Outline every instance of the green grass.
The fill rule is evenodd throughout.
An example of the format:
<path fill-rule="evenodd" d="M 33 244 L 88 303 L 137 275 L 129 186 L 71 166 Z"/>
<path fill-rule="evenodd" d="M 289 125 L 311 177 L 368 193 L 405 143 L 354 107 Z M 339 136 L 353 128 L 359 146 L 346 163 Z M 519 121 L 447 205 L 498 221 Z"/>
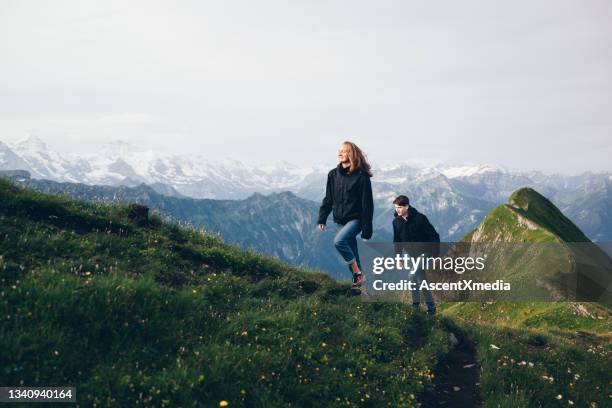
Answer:
<path fill-rule="evenodd" d="M 609 405 L 610 357 L 612 350 L 609 342 L 603 342 L 596 339 L 584 341 L 520 329 L 504 329 L 482 325 L 474 325 L 472 329 L 475 336 L 479 339 L 478 352 L 482 369 L 483 394 L 488 407 L 542 406 L 547 407 L 578 406 L 582 407 L 595 406 L 603 407 Z"/>
<path fill-rule="evenodd" d="M 286 300 L 281 293 L 261 292 L 259 287 L 228 273 L 213 274 L 205 283 L 178 290 L 163 286 L 148 277 L 128 277 L 112 274 L 90 278 L 66 276 L 48 271 L 40 271 L 24 277 L 13 289 L 2 291 L 0 339 L 4 383 L 16 385 L 76 385 L 80 402 L 107 405 L 114 399 L 120 405 L 195 405 L 195 401 L 210 403 L 223 400 L 257 406 L 281 406 L 291 402 L 300 406 L 332 403 L 338 398 L 349 404 L 377 406 L 388 403 L 398 407 L 425 390 L 430 382 L 429 374 L 437 356 L 446 351 L 446 336 L 422 315 L 410 313 L 402 304 L 365 304 L 349 298 L 334 296 L 306 296 Z M 411 341 L 421 336 L 428 339 L 427 347 L 417 350 L 410 348 Z"/>
<path fill-rule="evenodd" d="M 590 240 L 555 206 L 546 198 L 531 188 L 521 188 L 513 193 L 509 199 L 509 204 L 513 210 L 525 216 L 556 235 L 566 242 L 589 242 Z"/>
<path fill-rule="evenodd" d="M 483 228 L 480 235 L 480 242 L 494 242 L 501 237 L 513 236 L 513 243 L 522 242 L 538 242 L 542 243 L 551 242 L 551 243 L 560 242 L 558 237 L 544 228 L 530 229 L 526 226 L 520 224 L 517 220 L 517 214 L 521 214 L 516 209 L 506 205 L 502 205 L 489 212 L 483 221 Z"/>
<path fill-rule="evenodd" d="M 0 179 L 0 376 L 4 386 L 75 386 L 81 406 L 219 406 L 219 401 L 228 401 L 231 406 L 267 407 L 280 406 L 414 406 L 432 391 L 438 362 L 450 352 L 449 330 L 461 337 L 469 333 L 478 342 L 479 360 L 482 365 L 482 388 L 486 406 L 528 406 L 540 400 L 543 406 L 567 406 L 567 398 L 584 407 L 594 401 L 604 407 L 608 395 L 603 391 L 609 381 L 609 315 L 607 310 L 587 305 L 588 312 L 604 320 L 570 314 L 569 306 L 544 305 L 508 306 L 506 320 L 498 305 L 483 309 L 478 303 L 443 305 L 445 318 L 430 319 L 403 304 L 367 303 L 348 295 L 348 283 L 335 281 L 323 273 L 290 267 L 282 262 L 223 243 L 218 237 L 170 223 L 153 214 L 148 225 L 140 228 L 130 221 L 129 206 L 90 204 L 19 188 Z M 575 330 L 593 333 L 595 337 L 575 340 Z M 532 372 L 515 363 L 524 360 L 534 363 Z M 571 375 L 581 375 L 566 392 Z M 554 375 L 552 385 L 542 375 Z M 490 343 L 502 349 L 491 350 Z"/>
<path fill-rule="evenodd" d="M 454 320 L 477 340 L 479 360 L 482 370 L 483 396 L 488 407 L 540 406 L 547 407 L 575 406 L 598 407 L 610 405 L 610 374 L 612 366 L 612 323 L 609 307 L 595 303 L 549 302 L 474 302 L 470 303 L 447 303 L 441 307 L 445 316 Z M 532 285 L 534 277 L 544 281 L 556 267 L 560 271 L 569 270 L 576 255 L 565 243 L 589 241 L 584 234 L 549 201 L 532 189 L 524 188 L 512 193 L 508 204 L 500 206 L 491 211 L 480 226 L 464 237 L 465 242 L 493 242 L 555 243 L 559 246 L 534 245 L 535 254 L 522 254 L 508 251 L 501 254 L 508 257 L 496 259 L 505 279 L 515 284 Z M 601 254 L 592 252 L 587 253 L 606 263 Z M 522 288 L 521 294 L 528 293 L 528 288 Z M 527 226 L 525 221 L 532 222 L 531 228 Z"/>
<path fill-rule="evenodd" d="M 170 224 L 153 215 L 149 226 L 141 229 L 130 222 L 128 206 L 89 204 L 21 189 L 0 180 L 0 266 L 2 285 L 0 292 L 0 365 L 3 385 L 51 386 L 76 385 L 79 402 L 84 405 L 145 406 L 217 406 L 222 399 L 235 406 L 329 405 L 339 403 L 350 406 L 410 406 L 432 387 L 431 368 L 448 349 L 445 328 L 400 304 L 368 304 L 349 296 L 348 283 L 338 282 L 321 273 L 294 268 L 272 259 L 225 244 L 218 238 Z"/>
<path fill-rule="evenodd" d="M 472 322 L 518 329 L 530 329 L 563 334 L 575 334 L 578 330 L 600 336 L 607 336 L 612 334 L 612 322 L 610 318 L 610 310 L 604 306 L 594 303 L 552 302 L 509 302 L 481 303 L 473 302 L 469 303 L 446 303 L 443 308 L 445 315 Z"/>
<path fill-rule="evenodd" d="M 594 303 L 498 302 L 490 304 L 470 303 L 443 304 L 443 314 L 454 320 L 478 341 L 477 349 L 482 370 L 483 394 L 488 407 L 499 407 L 533 406 L 535 400 L 544 407 L 571 406 L 568 400 L 576 406 L 607 406 L 610 400 L 609 391 L 612 345 L 610 337 L 612 327 L 609 308 Z"/>

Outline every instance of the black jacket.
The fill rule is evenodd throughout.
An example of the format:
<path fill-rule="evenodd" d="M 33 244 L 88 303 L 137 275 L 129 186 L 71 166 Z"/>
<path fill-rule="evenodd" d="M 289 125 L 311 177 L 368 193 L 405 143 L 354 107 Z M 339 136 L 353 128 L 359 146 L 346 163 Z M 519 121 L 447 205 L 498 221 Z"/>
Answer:
<path fill-rule="evenodd" d="M 328 174 L 326 188 L 326 194 L 319 211 L 318 224 L 325 224 L 329 214 L 333 210 L 333 221 L 344 226 L 348 221 L 355 219 L 361 219 L 362 231 L 361 236 L 365 239 L 371 238 L 372 234 L 372 227 L 373 211 L 374 207 L 370 177 L 366 172 L 360 169 L 350 174 L 347 171 L 340 163 L 335 169 L 331 170 Z"/>
<path fill-rule="evenodd" d="M 393 221 L 393 243 L 429 243 L 428 245 L 424 244 L 408 245 L 406 247 L 407 251 L 413 256 L 418 256 L 421 252 L 429 256 L 439 256 L 439 244 L 440 240 L 439 235 L 429 221 L 426 216 L 417 211 L 414 207 L 410 206 L 408 210 L 408 216 L 406 220 L 395 213 L 395 217 Z M 396 252 L 401 251 L 401 246 L 395 245 Z"/>

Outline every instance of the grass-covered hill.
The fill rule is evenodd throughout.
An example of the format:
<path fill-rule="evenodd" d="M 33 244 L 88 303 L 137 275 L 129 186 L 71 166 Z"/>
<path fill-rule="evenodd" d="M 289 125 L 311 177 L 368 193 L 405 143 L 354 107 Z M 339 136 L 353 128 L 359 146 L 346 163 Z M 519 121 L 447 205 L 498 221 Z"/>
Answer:
<path fill-rule="evenodd" d="M 181 228 L 152 216 L 146 225 L 139 226 L 131 220 L 129 205 L 96 205 L 22 189 L 0 179 L 0 364 L 2 385 L 27 386 L 75 385 L 80 406 L 218 406 L 222 400 L 233 406 L 322 406 L 340 404 L 347 406 L 411 406 L 434 391 L 432 370 L 449 349 L 447 329 L 400 304 L 368 304 L 348 295 L 348 284 L 336 282 L 324 274 L 296 269 L 256 253 L 245 252 L 198 231 Z"/>
<path fill-rule="evenodd" d="M 236 244 L 244 249 L 257 251 L 280 259 L 294 266 L 316 269 L 327 272 L 334 277 L 346 277 L 346 269 L 338 261 L 338 255 L 333 251 L 324 250 L 333 246 L 335 224 L 330 222 L 330 233 L 322 234 L 315 227 L 320 202 L 313 201 L 301 198 L 290 192 L 272 193 L 268 195 L 256 194 L 241 200 L 198 199 L 182 196 L 173 191 L 160 193 L 160 186 L 150 186 L 143 183 L 135 187 L 102 185 L 91 185 L 30 178 L 27 172 L 0 172 L 0 176 L 10 177 L 17 185 L 50 194 L 67 195 L 74 199 L 98 203 L 129 203 L 136 202 L 146 205 L 163 217 L 169 218 L 178 223 L 196 228 L 204 228 L 207 232 L 219 234 L 225 242 Z M 379 239 L 385 239 L 390 234 L 380 229 L 374 232 Z"/>
<path fill-rule="evenodd" d="M 512 193 L 506 204 L 497 207 L 490 211 L 480 225 L 464 237 L 462 241 L 482 242 L 591 242 L 574 223 L 570 220 L 549 200 L 531 188 L 522 188 Z"/>
<path fill-rule="evenodd" d="M 487 214 L 479 226 L 465 236 L 457 246 L 463 253 L 467 251 L 487 256 L 486 269 L 482 272 L 490 281 L 501 279 L 512 284 L 514 294 L 506 295 L 512 300 L 584 300 L 610 303 L 612 296 L 609 287 L 612 281 L 612 259 L 584 235 L 581 230 L 566 217 L 547 199 L 531 188 L 522 188 L 511 194 L 507 203 L 497 207 Z"/>
<path fill-rule="evenodd" d="M 528 245 L 519 245 L 517 252 L 507 257 L 500 256 L 489 261 L 500 263 L 492 269 L 505 272 L 503 278 L 508 281 L 513 279 L 531 282 L 541 282 L 546 278 L 554 260 L 563 259 L 568 271 L 575 266 L 584 248 L 588 248 L 589 252 L 602 267 L 598 270 L 609 274 L 612 270 L 612 264 L 609 257 L 595 246 L 590 244 L 588 238 L 547 199 L 531 188 L 522 188 L 513 193 L 506 204 L 493 209 L 478 227 L 466 235 L 462 241 L 462 245 L 501 245 L 507 253 L 514 244 L 536 244 L 527 252 Z M 560 302 L 490 302 L 483 304 L 473 302 L 449 304 L 447 314 L 455 313 L 459 317 L 516 328 L 520 327 L 545 329 L 549 328 L 554 331 L 565 332 L 577 329 L 588 329 L 600 334 L 610 334 L 612 327 L 609 312 L 609 304 Z M 554 251 L 560 253 L 555 259 L 545 251 Z M 583 321 L 582 317 L 597 317 L 593 319 Z M 561 263 L 555 263 L 556 268 Z"/>
<path fill-rule="evenodd" d="M 476 337 L 481 339 L 477 349 L 481 359 L 484 387 L 490 394 L 488 400 L 491 405 L 512 406 L 608 406 L 611 400 L 610 382 L 612 323 L 609 304 L 568 302 L 522 302 L 446 303 L 443 313 L 465 327 Z M 497 256 L 495 270 L 503 271 L 503 279 L 529 285 L 552 277 L 550 270 L 562 264 L 570 271 L 577 259 L 588 255 L 602 267 L 600 271 L 611 271 L 609 257 L 589 243 L 588 238 L 546 198 L 531 188 L 522 188 L 513 193 L 506 204 L 493 209 L 478 227 L 464 237 L 462 242 L 474 245 L 506 245 L 506 253 L 517 243 L 544 244 L 533 246 L 530 251 L 524 251 L 528 246 L 519 245 L 516 252 L 507 257 Z M 540 388 L 540 400 L 534 401 L 530 389 Z M 536 366 L 543 363 L 548 366 L 548 371 L 532 370 Z M 585 381 L 591 381 L 591 385 L 578 392 L 578 384 L 585 385 Z M 547 251 L 555 251 L 558 257 L 551 256 Z M 566 262 L 552 262 L 563 258 Z"/>
<path fill-rule="evenodd" d="M 295 268 L 256 253 L 242 251 L 200 231 L 182 228 L 151 215 L 147 222 L 139 222 L 130 206 L 92 204 L 21 188 L 0 179 L 0 382 L 5 386 L 76 386 L 79 406 L 193 406 L 197 407 L 352 406 L 504 406 L 586 406 L 603 406 L 609 401 L 606 390 L 609 380 L 610 346 L 605 337 L 609 329 L 609 315 L 589 305 L 575 305 L 581 313 L 558 322 L 500 325 L 496 318 L 485 319 L 486 305 L 479 317 L 466 304 L 449 307 L 446 316 L 429 318 L 401 304 L 371 303 L 349 296 L 348 283 L 336 281 L 324 274 Z"/>

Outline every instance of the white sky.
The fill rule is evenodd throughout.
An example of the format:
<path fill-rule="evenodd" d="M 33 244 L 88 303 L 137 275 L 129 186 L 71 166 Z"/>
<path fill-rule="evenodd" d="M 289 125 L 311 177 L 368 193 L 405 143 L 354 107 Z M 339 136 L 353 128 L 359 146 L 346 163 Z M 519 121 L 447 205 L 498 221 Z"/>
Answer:
<path fill-rule="evenodd" d="M 0 1 L 0 140 L 8 142 L 34 134 L 61 151 L 91 151 L 106 141 L 120 139 L 164 151 L 187 152 L 252 161 L 288 160 L 303 164 L 334 160 L 338 144 L 346 138 L 358 142 L 376 163 L 431 159 L 455 163 L 488 163 L 520 169 L 568 172 L 612 170 L 612 2 L 608 0 L 454 1 L 208 1 Z"/>

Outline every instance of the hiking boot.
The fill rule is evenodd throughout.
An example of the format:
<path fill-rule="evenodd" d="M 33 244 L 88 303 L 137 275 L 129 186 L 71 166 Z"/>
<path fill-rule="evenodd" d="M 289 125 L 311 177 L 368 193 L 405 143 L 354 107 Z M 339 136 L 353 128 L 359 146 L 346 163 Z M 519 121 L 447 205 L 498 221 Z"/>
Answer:
<path fill-rule="evenodd" d="M 353 274 L 353 282 L 352 287 L 355 288 L 360 288 L 365 280 L 365 276 L 363 273 L 359 273 L 357 274 Z"/>
<path fill-rule="evenodd" d="M 427 312 L 429 316 L 435 316 L 437 312 L 436 308 L 429 308 Z"/>

